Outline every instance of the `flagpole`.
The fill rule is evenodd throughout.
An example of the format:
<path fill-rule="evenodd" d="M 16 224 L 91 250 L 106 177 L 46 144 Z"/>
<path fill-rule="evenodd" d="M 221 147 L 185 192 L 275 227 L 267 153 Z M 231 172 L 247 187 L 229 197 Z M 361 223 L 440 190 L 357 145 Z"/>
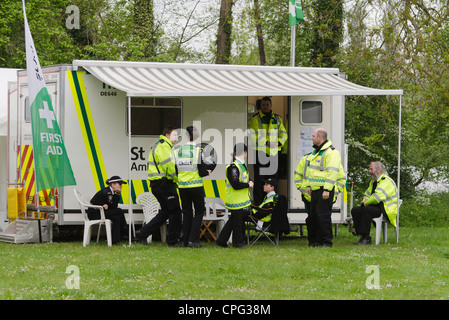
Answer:
<path fill-rule="evenodd" d="M 290 63 L 293 68 L 295 65 L 295 51 L 296 33 L 296 24 L 291 27 L 291 59 Z"/>

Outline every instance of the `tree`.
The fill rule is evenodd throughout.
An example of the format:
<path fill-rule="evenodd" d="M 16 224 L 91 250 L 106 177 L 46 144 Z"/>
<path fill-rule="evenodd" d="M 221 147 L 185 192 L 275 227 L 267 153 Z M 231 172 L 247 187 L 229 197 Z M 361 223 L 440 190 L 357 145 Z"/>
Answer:
<path fill-rule="evenodd" d="M 335 66 L 338 52 L 343 38 L 343 11 L 344 0 L 313 0 L 311 4 L 314 16 L 312 24 L 313 36 L 314 34 L 310 47 L 312 53 L 311 62 L 313 66 L 320 67 L 331 67 Z"/>
<path fill-rule="evenodd" d="M 232 7 L 235 1 L 231 0 L 221 0 L 220 16 L 219 20 L 217 40 L 217 50 L 215 64 L 229 64 L 231 56 L 231 51 L 232 17 Z"/>
<path fill-rule="evenodd" d="M 155 40 L 154 24 L 153 5 L 153 0 L 135 0 L 133 11 L 134 19 L 134 25 L 133 32 L 135 41 L 138 41 L 142 42 L 143 48 L 142 57 L 144 60 L 148 60 L 154 56 Z"/>

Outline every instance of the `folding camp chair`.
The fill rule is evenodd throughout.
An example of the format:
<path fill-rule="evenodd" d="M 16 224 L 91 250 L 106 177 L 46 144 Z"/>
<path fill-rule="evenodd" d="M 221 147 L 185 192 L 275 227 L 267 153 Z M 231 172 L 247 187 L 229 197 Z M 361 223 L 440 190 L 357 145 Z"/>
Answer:
<path fill-rule="evenodd" d="M 253 215 L 249 215 L 247 220 L 248 224 L 247 233 L 247 241 L 248 245 L 252 245 L 258 241 L 263 235 L 274 245 L 278 245 L 282 233 L 290 233 L 290 228 L 287 215 L 287 200 L 285 196 L 281 195 L 277 195 L 272 212 L 271 216 L 271 220 L 269 222 L 265 222 L 258 219 Z M 251 243 L 250 241 L 250 230 L 254 230 L 259 233 Z M 274 236 L 270 236 L 271 233 Z"/>
<path fill-rule="evenodd" d="M 280 235 L 278 231 L 274 231 L 274 239 L 271 239 L 270 235 L 269 234 L 270 230 L 271 222 L 266 222 L 262 221 L 251 215 L 248 216 L 248 221 L 250 225 L 255 225 L 252 227 L 250 226 L 247 230 L 247 241 L 248 245 L 252 246 L 254 244 L 263 236 L 264 236 L 269 240 L 271 244 L 275 245 L 279 245 L 279 241 Z M 254 239 L 250 242 L 250 230 L 254 230 L 258 233 Z"/>

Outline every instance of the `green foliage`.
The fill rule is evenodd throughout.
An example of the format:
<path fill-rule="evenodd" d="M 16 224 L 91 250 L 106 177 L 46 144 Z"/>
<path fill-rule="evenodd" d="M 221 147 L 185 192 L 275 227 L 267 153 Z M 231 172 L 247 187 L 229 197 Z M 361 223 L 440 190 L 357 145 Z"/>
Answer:
<path fill-rule="evenodd" d="M 443 192 L 430 194 L 421 190 L 415 194 L 410 198 L 403 202 L 400 209 L 400 225 L 410 227 L 423 226 L 436 228 L 447 227 L 449 224 L 449 209 L 447 204 L 449 203 L 449 194 Z"/>

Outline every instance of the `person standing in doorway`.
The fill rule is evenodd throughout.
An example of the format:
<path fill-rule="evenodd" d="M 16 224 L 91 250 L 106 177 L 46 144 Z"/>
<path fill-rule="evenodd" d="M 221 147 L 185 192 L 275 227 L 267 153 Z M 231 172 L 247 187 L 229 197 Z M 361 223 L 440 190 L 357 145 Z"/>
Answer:
<path fill-rule="evenodd" d="M 278 180 L 279 162 L 279 154 L 288 137 L 287 132 L 280 116 L 272 112 L 272 102 L 270 97 L 264 97 L 261 101 L 261 110 L 253 116 L 250 122 L 250 135 L 253 147 L 255 151 L 254 180 L 254 189 L 253 193 L 254 199 L 254 204 L 259 205 L 263 201 L 265 194 L 263 190 L 264 181 L 269 178 Z"/>

